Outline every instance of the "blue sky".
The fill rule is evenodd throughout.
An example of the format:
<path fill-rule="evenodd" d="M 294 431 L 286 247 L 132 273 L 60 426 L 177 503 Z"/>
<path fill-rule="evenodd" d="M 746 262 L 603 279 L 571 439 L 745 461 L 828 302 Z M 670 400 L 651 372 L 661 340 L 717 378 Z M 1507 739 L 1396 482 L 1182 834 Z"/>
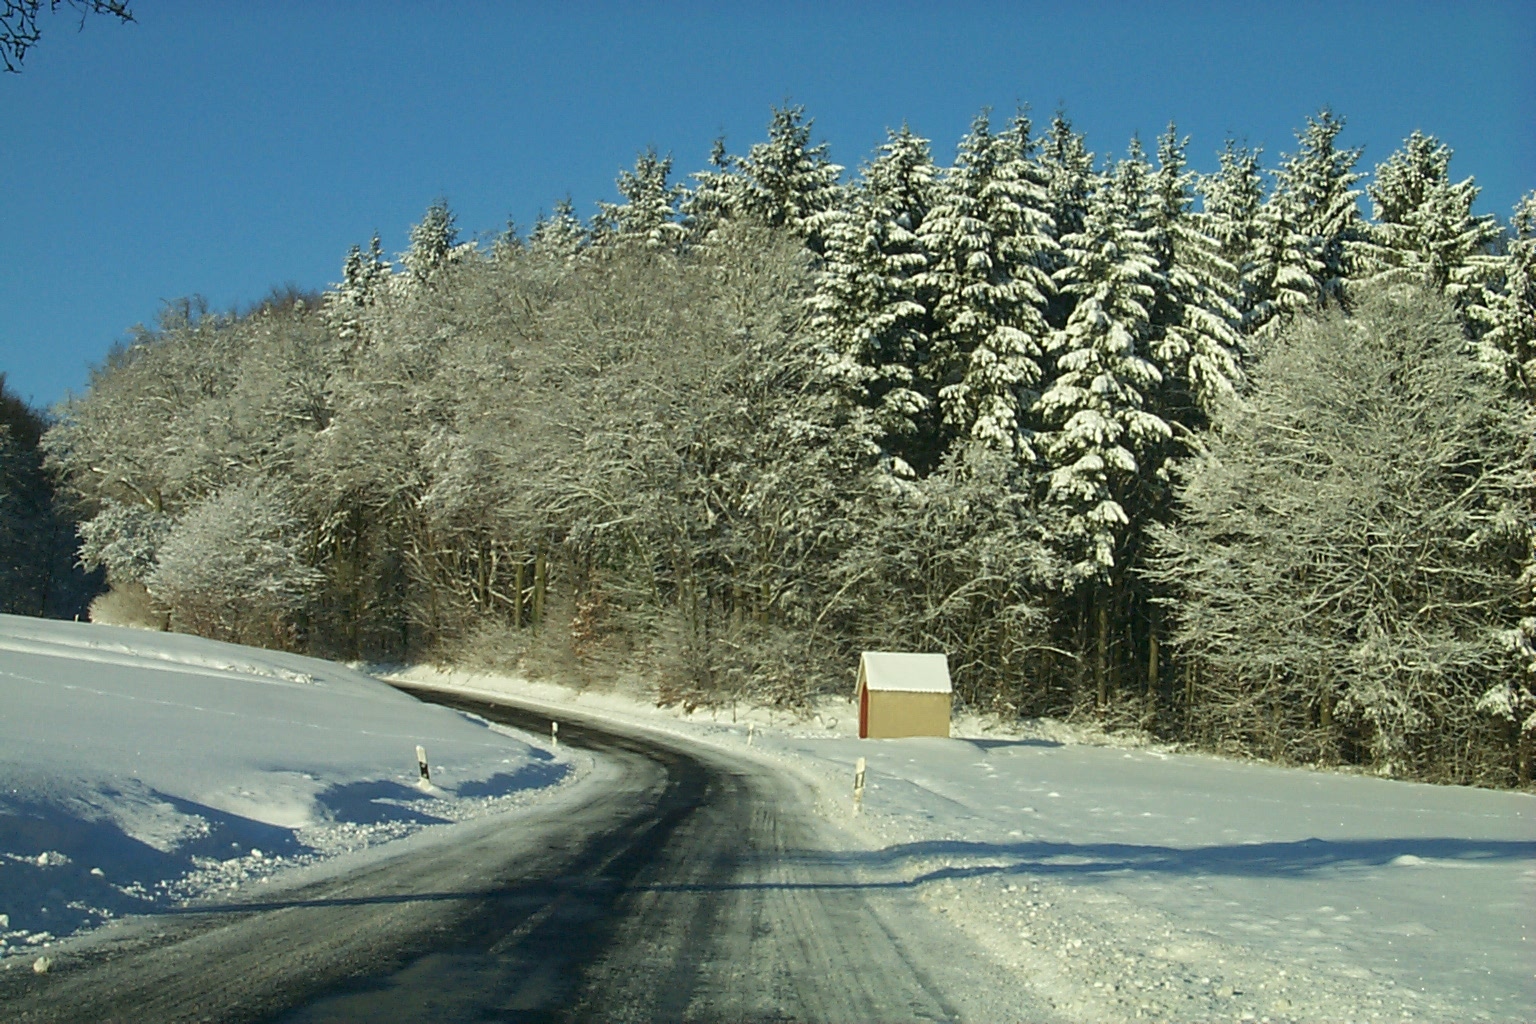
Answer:
<path fill-rule="evenodd" d="M 200 293 L 217 309 L 246 305 L 285 281 L 316 289 L 337 280 L 345 250 L 378 230 L 389 253 L 404 248 L 409 227 L 435 198 L 448 199 L 466 236 L 499 231 L 510 217 L 523 227 L 569 192 L 583 217 L 614 196 L 613 178 L 649 144 L 673 155 L 680 175 L 702 168 L 717 134 L 737 153 L 762 138 L 773 104 L 803 103 L 836 161 L 854 170 L 903 119 L 933 141 L 936 158 L 947 162 L 972 117 L 985 105 L 1006 114 L 1022 101 L 1044 122 L 1060 103 L 1099 155 L 1121 152 L 1134 132 L 1150 140 L 1173 118 L 1190 137 L 1193 165 L 1207 170 L 1227 133 L 1264 148 L 1267 166 L 1294 148 L 1293 130 L 1325 104 L 1347 117 L 1345 143 L 1366 147 L 1362 168 L 1370 169 L 1418 127 L 1455 148 L 1454 176 L 1475 176 L 1484 189 L 1480 210 L 1502 214 L 1536 184 L 1536 5 L 1518 2 L 1128 3 L 512 3 L 136 0 L 137 25 L 92 18 L 80 33 L 67 11 L 49 20 L 21 75 L 0 75 L 0 368 L 20 395 L 44 406 L 86 386 L 87 372 L 134 323 L 152 322 L 164 300 Z"/>

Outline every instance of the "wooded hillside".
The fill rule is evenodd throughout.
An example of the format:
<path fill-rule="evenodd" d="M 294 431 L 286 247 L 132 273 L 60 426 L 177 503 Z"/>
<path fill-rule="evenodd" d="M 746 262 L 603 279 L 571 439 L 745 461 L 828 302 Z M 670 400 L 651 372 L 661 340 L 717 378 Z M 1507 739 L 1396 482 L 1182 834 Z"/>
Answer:
<path fill-rule="evenodd" d="M 1451 179 L 1447 146 L 1415 133 L 1366 180 L 1330 111 L 1309 119 L 1273 172 L 1232 142 L 1209 177 L 1190 172 L 1178 132 L 1103 160 L 1060 114 L 1038 133 L 1027 117 L 977 118 L 947 167 L 905 127 L 848 181 L 797 107 L 776 111 L 766 141 L 675 184 L 670 160 L 648 151 L 618 181 L 623 200 L 584 223 L 565 202 L 524 237 L 510 230 L 489 246 L 462 243 L 447 205 L 433 205 L 393 263 L 376 240 L 347 254 L 340 283 L 321 296 L 282 294 L 239 316 L 181 302 L 111 355 L 41 443 L 82 513 L 83 560 L 111 579 L 107 609 L 211 636 L 350 658 L 432 658 L 656 679 L 661 700 L 705 704 L 748 698 L 794 708 L 819 690 L 846 690 L 858 649 L 947 650 L 961 701 L 1008 715 L 1082 717 L 1286 761 L 1352 764 L 1420 778 L 1497 785 L 1528 782 L 1536 726 L 1532 387 L 1536 380 L 1536 193 L 1523 199 L 1508 228 L 1472 212 L 1476 185 Z"/>

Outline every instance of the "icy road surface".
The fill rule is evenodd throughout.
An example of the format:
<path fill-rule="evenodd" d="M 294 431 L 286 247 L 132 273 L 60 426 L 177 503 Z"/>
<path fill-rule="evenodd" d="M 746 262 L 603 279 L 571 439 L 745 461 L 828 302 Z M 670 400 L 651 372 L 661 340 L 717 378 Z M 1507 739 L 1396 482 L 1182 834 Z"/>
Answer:
<path fill-rule="evenodd" d="M 1530 794 L 1447 787 L 1004 734 L 967 720 L 954 740 L 861 741 L 847 736 L 854 710 L 845 701 L 825 706 L 814 722 L 799 723 L 754 712 L 683 715 L 628 698 L 503 678 L 420 672 L 409 673 L 416 681 L 485 693 L 508 693 L 657 726 L 705 742 L 746 747 L 750 716 L 754 748 L 820 780 L 823 807 L 864 840 L 850 858 L 862 873 L 904 887 L 937 917 L 965 934 L 1054 1011 L 1076 1020 L 1288 1021 L 1533 1021 L 1536 1011 L 1536 800 Z M 851 818 L 849 792 L 854 760 L 867 757 L 870 781 L 862 816 Z"/>

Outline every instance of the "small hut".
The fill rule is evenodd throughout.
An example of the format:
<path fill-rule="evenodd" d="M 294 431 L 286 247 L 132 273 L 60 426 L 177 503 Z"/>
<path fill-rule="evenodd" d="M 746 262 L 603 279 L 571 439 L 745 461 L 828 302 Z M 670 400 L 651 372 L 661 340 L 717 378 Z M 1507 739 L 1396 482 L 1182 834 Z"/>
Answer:
<path fill-rule="evenodd" d="M 863 652 L 860 659 L 855 696 L 859 706 L 859 738 L 894 738 L 914 736 L 949 736 L 952 690 L 946 654 Z"/>

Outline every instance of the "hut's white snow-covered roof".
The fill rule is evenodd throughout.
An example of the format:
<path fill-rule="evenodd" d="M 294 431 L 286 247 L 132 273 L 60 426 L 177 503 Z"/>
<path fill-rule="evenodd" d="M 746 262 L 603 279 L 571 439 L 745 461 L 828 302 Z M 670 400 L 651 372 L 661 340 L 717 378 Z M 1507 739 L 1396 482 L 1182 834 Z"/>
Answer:
<path fill-rule="evenodd" d="M 910 653 L 865 651 L 861 656 L 860 677 L 869 689 L 879 691 L 950 693 L 952 689 L 947 662 L 947 655 L 940 653 Z"/>

